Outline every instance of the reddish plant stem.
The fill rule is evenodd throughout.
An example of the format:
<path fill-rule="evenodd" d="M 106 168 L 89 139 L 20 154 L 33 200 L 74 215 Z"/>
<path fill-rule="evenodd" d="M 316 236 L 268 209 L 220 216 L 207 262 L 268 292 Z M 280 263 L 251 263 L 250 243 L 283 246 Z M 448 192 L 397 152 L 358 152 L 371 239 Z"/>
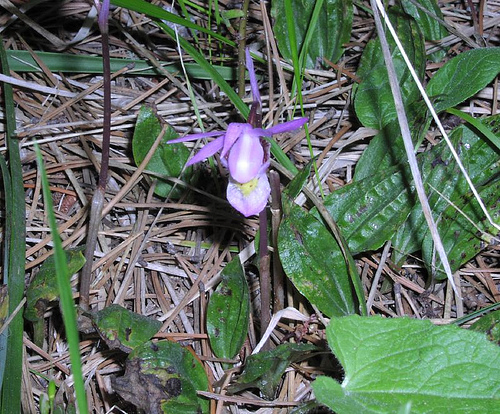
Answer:
<path fill-rule="evenodd" d="M 270 258 L 268 250 L 267 223 L 267 212 L 265 208 L 259 215 L 259 228 L 260 232 L 259 247 L 259 253 L 260 259 L 259 263 L 260 283 L 261 309 L 261 337 L 270 323 L 271 315 L 271 288 L 270 265 Z M 269 341 L 263 348 L 263 350 L 269 349 Z"/>
<path fill-rule="evenodd" d="M 278 252 L 278 233 L 281 220 L 281 213 L 282 209 L 281 204 L 281 199 L 280 178 L 278 173 L 274 170 L 270 172 L 271 200 L 271 213 L 272 245 L 274 249 L 272 261 L 272 271 L 273 293 L 273 312 L 275 313 L 284 308 L 285 300 L 285 282 L 284 271 L 282 267 Z"/>

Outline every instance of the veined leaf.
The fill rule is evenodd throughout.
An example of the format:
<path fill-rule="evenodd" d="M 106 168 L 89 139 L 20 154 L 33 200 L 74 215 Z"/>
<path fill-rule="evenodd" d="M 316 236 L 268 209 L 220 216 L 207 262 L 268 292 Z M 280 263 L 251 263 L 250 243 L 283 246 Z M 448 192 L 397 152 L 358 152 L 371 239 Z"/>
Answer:
<path fill-rule="evenodd" d="M 237 378 L 236 382 L 228 387 L 229 393 L 236 393 L 251 388 L 256 388 L 260 390 L 266 399 L 273 399 L 282 376 L 286 369 L 291 363 L 300 361 L 306 359 L 312 351 L 318 350 L 314 345 L 306 344 L 285 343 L 280 345 L 273 350 L 260 352 L 247 358 L 244 370 L 241 375 Z"/>
<path fill-rule="evenodd" d="M 243 267 L 238 256 L 236 256 L 226 265 L 221 274 L 222 279 L 220 284 L 210 298 L 207 308 L 207 331 L 212 349 L 218 358 L 232 359 L 237 355 L 244 343 L 248 329 L 250 306 L 250 302 L 249 291 Z"/>
<path fill-rule="evenodd" d="M 496 368 L 500 362 L 500 348 L 487 340 L 484 335 L 452 326 L 434 326 L 428 321 L 403 318 L 395 319 L 384 319 L 380 317 L 361 317 L 355 315 L 333 319 L 327 329 L 328 344 L 344 368 L 345 377 L 341 385 L 332 378 L 320 377 L 313 383 L 313 389 L 318 400 L 339 414 L 380 413 L 398 412 L 401 406 L 408 404 L 412 413 L 445 413 L 497 412 L 500 404 L 500 371 Z"/>
<path fill-rule="evenodd" d="M 497 233 L 496 228 L 488 222 L 472 193 L 468 193 L 446 209 L 437 220 L 437 225 L 450 265 L 452 272 L 458 271 L 461 265 L 474 257 L 488 244 L 492 241 L 493 235 Z M 481 198 L 495 223 L 500 225 L 500 180 L 497 180 L 478 190 Z M 427 232 L 422 243 L 423 258 L 427 268 L 439 279 L 443 279 L 447 276 L 442 269 L 441 262 L 437 256 L 434 265 L 433 242 L 429 232 Z"/>
<path fill-rule="evenodd" d="M 284 270 L 297 289 L 312 303 L 328 316 L 337 316 L 356 313 L 357 309 L 354 289 L 351 283 L 344 257 L 338 243 L 322 222 L 311 214 L 304 211 L 298 206 L 292 203 L 289 211 L 280 224 L 278 239 L 279 256 Z"/>
<path fill-rule="evenodd" d="M 366 47 L 361 60 L 360 67 L 357 74 L 362 80 L 356 92 L 354 105 L 357 116 L 364 126 L 380 129 L 396 118 L 396 111 L 381 48 L 379 39 L 370 41 Z M 417 25 L 413 19 L 397 8 L 391 8 L 389 12 L 390 19 L 420 78 L 422 78 L 425 70 L 425 52 L 423 38 Z M 392 57 L 399 82 L 404 103 L 408 105 L 418 99 L 419 92 L 402 57 L 393 40 L 389 38 L 388 42 L 392 51 Z"/>
<path fill-rule="evenodd" d="M 477 186 L 485 185 L 493 177 L 500 172 L 500 166 L 498 152 L 484 139 L 478 136 L 477 132 L 465 125 L 461 125 L 450 133 L 450 139 L 454 147 L 458 152 L 465 167 L 473 183 Z M 463 195 L 469 190 L 465 180 L 446 146 L 440 144 L 441 149 L 436 148 L 427 154 L 422 154 L 422 173 L 426 180 L 443 195 L 453 202 L 458 202 Z M 392 240 L 394 251 L 393 261 L 399 265 L 403 262 L 406 255 L 420 249 L 428 228 L 419 203 L 417 203 L 413 208 L 407 220 L 399 229 Z M 450 205 L 447 201 L 430 187 L 428 188 L 429 203 L 436 219 Z M 478 120 L 483 126 L 498 135 L 500 131 L 500 116 L 496 115 Z"/>
<path fill-rule="evenodd" d="M 492 81 L 492 79 L 500 73 L 500 48 L 496 47 L 494 48 L 487 48 L 470 50 L 462 53 L 452 59 L 439 69 L 429 82 L 427 86 L 426 91 L 430 98 L 434 100 L 434 107 L 437 113 L 455 106 L 472 96 L 483 88 Z"/>
<path fill-rule="evenodd" d="M 407 0 L 403 0 L 402 5 L 405 12 L 412 16 L 419 26 L 424 36 L 425 40 L 430 41 L 437 41 L 448 35 L 448 32 L 444 26 L 439 23 L 436 19 L 430 16 L 422 10 L 418 8 L 412 1 Z M 432 13 L 438 18 L 444 20 L 443 15 L 436 1 L 437 0 L 415 0 L 418 4 L 431 13 Z M 445 56 L 446 50 L 442 49 L 429 56 L 435 62 L 440 61 Z"/>
<path fill-rule="evenodd" d="M 286 13 L 290 12 L 294 14 L 295 31 L 298 51 L 301 51 L 307 31 L 311 30 L 310 25 L 315 25 L 311 39 L 306 50 L 305 67 L 313 68 L 325 58 L 335 62 L 339 59 L 343 52 L 343 44 L 349 41 L 351 32 L 353 13 L 352 0 L 324 0 L 321 11 L 316 19 L 312 19 L 316 1 L 306 0 L 293 0 L 291 10 L 285 9 L 285 0 L 273 0 L 271 13 L 275 21 L 274 31 L 280 51 L 284 58 L 290 61 L 292 60 L 292 52 L 290 46 L 286 18 Z"/>
<path fill-rule="evenodd" d="M 412 188 L 412 179 L 408 167 L 395 167 L 341 188 L 328 196 L 323 203 L 341 229 L 353 254 L 365 251 L 378 249 L 398 231 L 394 243 L 396 251 L 409 252 L 419 248 L 427 227 Z M 446 200 L 441 198 L 434 188 L 452 200 L 458 199 L 468 191 L 465 181 L 461 175 L 444 142 L 418 157 L 419 166 L 431 205 L 438 213 L 448 206 Z M 500 163 L 496 149 L 481 139 L 467 127 L 461 126 L 451 135 L 454 146 L 459 152 L 473 182 L 477 186 L 484 185 L 500 172 Z M 407 219 L 411 211 L 410 221 L 400 228 Z M 491 124 L 492 120 L 488 119 L 484 122 Z"/>

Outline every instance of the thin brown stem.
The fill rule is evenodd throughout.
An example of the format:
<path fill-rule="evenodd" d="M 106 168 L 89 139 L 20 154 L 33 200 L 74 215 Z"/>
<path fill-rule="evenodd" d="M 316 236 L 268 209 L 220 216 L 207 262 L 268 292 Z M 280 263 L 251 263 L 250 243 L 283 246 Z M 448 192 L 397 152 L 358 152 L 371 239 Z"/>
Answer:
<path fill-rule="evenodd" d="M 246 36 L 247 18 L 249 6 L 249 0 L 244 0 L 242 11 L 243 11 L 243 16 L 240 21 L 239 31 L 238 52 L 238 96 L 243 97 L 245 93 L 245 56 Z"/>

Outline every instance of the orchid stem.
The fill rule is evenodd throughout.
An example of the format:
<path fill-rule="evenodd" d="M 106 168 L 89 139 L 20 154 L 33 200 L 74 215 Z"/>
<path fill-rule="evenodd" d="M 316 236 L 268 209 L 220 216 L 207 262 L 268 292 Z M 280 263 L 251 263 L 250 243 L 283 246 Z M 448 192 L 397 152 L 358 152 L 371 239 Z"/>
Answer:
<path fill-rule="evenodd" d="M 276 313 L 284 308 L 285 300 L 285 280 L 284 271 L 282 267 L 278 252 L 278 233 L 281 220 L 282 203 L 281 198 L 280 179 L 279 174 L 273 170 L 270 173 L 271 199 L 271 214 L 272 244 L 273 248 L 272 267 L 273 271 L 272 275 L 273 299 L 273 312 Z"/>
<path fill-rule="evenodd" d="M 261 309 L 261 337 L 270 323 L 271 315 L 270 311 L 271 297 L 270 268 L 270 259 L 268 249 L 267 224 L 267 212 L 264 208 L 259 215 L 259 228 L 260 232 L 259 247 L 259 253 L 260 259 L 259 263 L 260 283 Z M 265 350 L 270 348 L 270 344 L 268 343 L 262 348 Z"/>

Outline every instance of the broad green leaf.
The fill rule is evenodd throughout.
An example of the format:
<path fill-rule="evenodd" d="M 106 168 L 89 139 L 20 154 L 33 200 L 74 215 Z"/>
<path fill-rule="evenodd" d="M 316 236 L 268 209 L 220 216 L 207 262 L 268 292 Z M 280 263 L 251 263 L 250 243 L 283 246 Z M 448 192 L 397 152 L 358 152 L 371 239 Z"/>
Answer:
<path fill-rule="evenodd" d="M 483 316 L 473 324 L 470 326 L 470 330 L 486 334 L 488 339 L 500 346 L 500 309 L 489 313 Z"/>
<path fill-rule="evenodd" d="M 313 345 L 305 344 L 284 343 L 269 351 L 263 351 L 248 357 L 245 363 L 245 367 L 241 375 L 237 378 L 235 382 L 228 387 L 228 391 L 232 394 L 248 389 L 254 388 L 259 389 L 264 397 L 269 400 L 274 398 L 283 374 L 290 364 L 308 358 L 311 352 L 319 349 Z"/>
<path fill-rule="evenodd" d="M 358 118 L 364 126 L 379 129 L 386 125 L 392 120 L 396 119 L 396 111 L 379 39 L 369 42 L 363 53 L 358 74 L 362 81 L 357 89 L 354 102 L 354 107 Z M 425 68 L 425 51 L 423 39 L 419 29 L 414 20 L 397 8 L 392 8 L 389 12 L 390 19 L 420 79 L 422 79 Z M 419 98 L 419 92 L 401 55 L 392 39 L 388 38 L 395 69 L 399 82 L 403 99 L 406 107 Z"/>
<path fill-rule="evenodd" d="M 110 349 L 119 349 L 125 352 L 129 352 L 148 341 L 157 333 L 161 326 L 161 322 L 133 312 L 119 305 L 113 304 L 100 311 L 90 313 L 93 323 L 102 339 L 104 340 Z"/>
<path fill-rule="evenodd" d="M 43 263 L 39 271 L 31 282 L 26 292 L 26 308 L 23 316 L 28 320 L 33 322 L 41 320 L 49 303 L 58 300 L 59 296 L 54 255 L 50 255 Z M 85 260 L 83 253 L 84 247 L 79 247 L 74 249 L 66 250 L 65 253 L 68 264 L 69 276 L 71 276 L 77 272 L 83 267 Z"/>
<path fill-rule="evenodd" d="M 209 401 L 197 396 L 196 391 L 208 391 L 208 380 L 204 368 L 188 349 L 184 348 L 175 342 L 165 341 L 158 342 L 148 342 L 134 349 L 127 359 L 125 376 L 115 378 L 112 382 L 113 388 L 122 398 L 148 413 L 164 413 L 187 414 L 198 413 L 209 414 Z"/>
<path fill-rule="evenodd" d="M 245 340 L 248 329 L 250 306 L 250 302 L 249 291 L 243 267 L 238 256 L 236 256 L 226 265 L 221 274 L 222 281 L 210 298 L 207 308 L 207 331 L 209 338 L 211 347 L 215 355 L 219 358 L 233 359 L 241 349 Z"/>
<path fill-rule="evenodd" d="M 169 126 L 162 141 L 145 169 L 163 175 L 177 178 L 180 174 L 189 157 L 190 152 L 186 146 L 182 143 L 172 144 L 167 144 L 168 141 L 178 137 L 177 133 Z M 143 105 L 140 110 L 134 132 L 132 143 L 132 150 L 135 163 L 139 165 L 143 160 L 162 129 L 160 121 L 152 109 Z M 184 188 L 176 187 L 171 193 L 172 185 L 166 181 L 159 179 L 155 188 L 155 193 L 162 197 L 166 197 L 170 195 L 170 198 L 177 199 L 183 194 Z M 188 182 L 193 178 L 193 169 L 189 166 L 182 175 L 182 179 Z"/>
<path fill-rule="evenodd" d="M 458 152 L 465 167 L 473 183 L 477 186 L 482 186 L 500 172 L 499 157 L 498 152 L 474 130 L 462 124 L 450 133 L 450 139 L 454 147 Z M 430 184 L 442 194 L 453 202 L 458 200 L 469 190 L 464 178 L 446 146 L 441 144 L 428 153 L 419 157 L 424 160 L 421 166 L 423 175 L 426 183 Z M 427 225 L 418 202 L 413 208 L 407 220 L 399 229 L 392 240 L 394 251 L 393 261 L 400 266 L 407 255 L 421 249 L 423 240 L 427 232 Z M 427 187 L 430 206 L 436 218 L 449 206 L 448 202 L 430 187 Z M 478 121 L 492 132 L 498 135 L 500 130 L 500 115 L 479 119 Z"/>
<path fill-rule="evenodd" d="M 447 207 L 437 221 L 437 228 L 442 240 L 450 265 L 452 272 L 456 271 L 465 263 L 474 257 L 492 241 L 497 231 L 495 227 L 488 222 L 472 193 L 468 194 L 455 201 L 454 206 Z M 480 197 L 495 223 L 500 225 L 500 180 L 497 180 L 478 190 Z M 422 245 L 423 258 L 427 268 L 432 272 L 437 271 L 435 277 L 443 280 L 447 276 L 442 269 L 440 260 L 436 257 L 434 263 L 433 240 L 428 232 L 424 238 Z M 457 209 L 463 213 L 459 213 Z"/>
<path fill-rule="evenodd" d="M 301 51 L 307 31 L 313 29 L 310 42 L 306 47 L 305 64 L 306 68 L 315 68 L 318 64 L 323 64 L 323 58 L 336 62 L 343 53 L 343 44 L 349 41 L 351 32 L 353 13 L 352 0 L 324 0 L 321 11 L 316 19 L 312 19 L 314 7 L 317 1 L 303 0 L 293 0 L 291 10 L 285 9 L 285 0 L 273 0 L 271 14 L 275 20 L 274 31 L 278 44 L 278 48 L 285 59 L 292 61 L 292 52 L 290 46 L 286 18 L 287 11 L 293 13 L 294 18 L 297 49 Z M 311 25 L 316 25 L 312 29 Z"/>
<path fill-rule="evenodd" d="M 425 40 L 430 41 L 437 41 L 448 35 L 448 32 L 444 26 L 440 24 L 437 20 L 415 6 L 413 1 L 407 0 L 403 0 L 402 5 L 405 12 L 412 16 L 419 26 L 424 36 Z M 433 14 L 438 18 L 444 20 L 442 13 L 436 1 L 437 0 L 414 0 L 425 9 Z M 446 49 L 442 49 L 429 56 L 435 62 L 439 61 L 446 55 Z"/>
<path fill-rule="evenodd" d="M 352 253 L 378 249 L 398 232 L 393 242 L 396 251 L 401 251 L 400 255 L 420 249 L 427 226 L 421 212 L 419 204 L 413 191 L 411 175 L 408 166 L 389 169 L 343 187 L 329 195 L 323 203 L 341 229 Z M 449 204 L 432 189 L 434 188 L 452 200 L 458 199 L 465 194 L 468 188 L 448 150 L 443 141 L 418 157 L 419 166 L 431 205 L 438 213 L 446 209 Z M 483 185 L 500 173 L 500 163 L 497 150 L 465 126 L 461 126 L 450 135 L 457 151 L 458 150 L 471 179 L 476 186 Z M 495 118 L 483 121 L 491 127 L 495 128 Z M 403 225 L 411 213 L 410 221 Z"/>
<path fill-rule="evenodd" d="M 358 181 L 364 178 L 372 176 L 379 171 L 383 171 L 400 164 L 406 165 L 407 161 L 407 156 L 398 120 L 394 119 L 387 124 L 383 126 L 376 136 L 372 138 L 368 146 L 363 152 L 356 165 L 354 180 Z M 418 148 L 426 133 L 430 124 L 431 118 L 425 115 L 426 110 L 421 101 L 417 101 L 409 106 L 408 116 L 412 138 L 415 148 Z"/>
<path fill-rule="evenodd" d="M 280 225 L 278 239 L 278 247 L 280 259 L 285 273 L 299 291 L 312 303 L 328 316 L 338 316 L 355 313 L 357 309 L 355 292 L 350 279 L 344 258 L 337 242 L 322 222 L 311 214 L 304 211 L 297 205 L 292 204 L 289 213 L 285 215 Z"/>
<path fill-rule="evenodd" d="M 406 219 L 411 210 L 415 198 L 411 193 L 408 185 L 411 181 L 410 171 L 393 168 L 343 187 L 329 195 L 324 202 L 325 207 L 336 221 L 349 245 L 349 249 L 354 254 L 369 250 L 376 250 L 389 240 Z"/>
<path fill-rule="evenodd" d="M 428 321 L 403 318 L 395 319 L 386 319 L 379 317 L 348 316 L 333 319 L 327 329 L 328 342 L 333 352 L 344 368 L 345 376 L 342 384 L 329 377 L 320 377 L 312 384 L 317 399 L 339 414 L 380 413 L 398 412 L 401 407 L 407 404 L 411 406 L 411 413 L 484 413 L 497 412 L 500 404 L 500 372 L 497 368 L 500 363 L 500 348 L 487 340 L 484 335 L 451 326 L 434 326 Z"/>
<path fill-rule="evenodd" d="M 426 92 L 433 101 L 436 112 L 440 112 L 459 104 L 475 94 L 489 84 L 500 71 L 500 47 L 469 50 L 462 53 L 450 60 L 436 72 L 427 85 Z"/>

